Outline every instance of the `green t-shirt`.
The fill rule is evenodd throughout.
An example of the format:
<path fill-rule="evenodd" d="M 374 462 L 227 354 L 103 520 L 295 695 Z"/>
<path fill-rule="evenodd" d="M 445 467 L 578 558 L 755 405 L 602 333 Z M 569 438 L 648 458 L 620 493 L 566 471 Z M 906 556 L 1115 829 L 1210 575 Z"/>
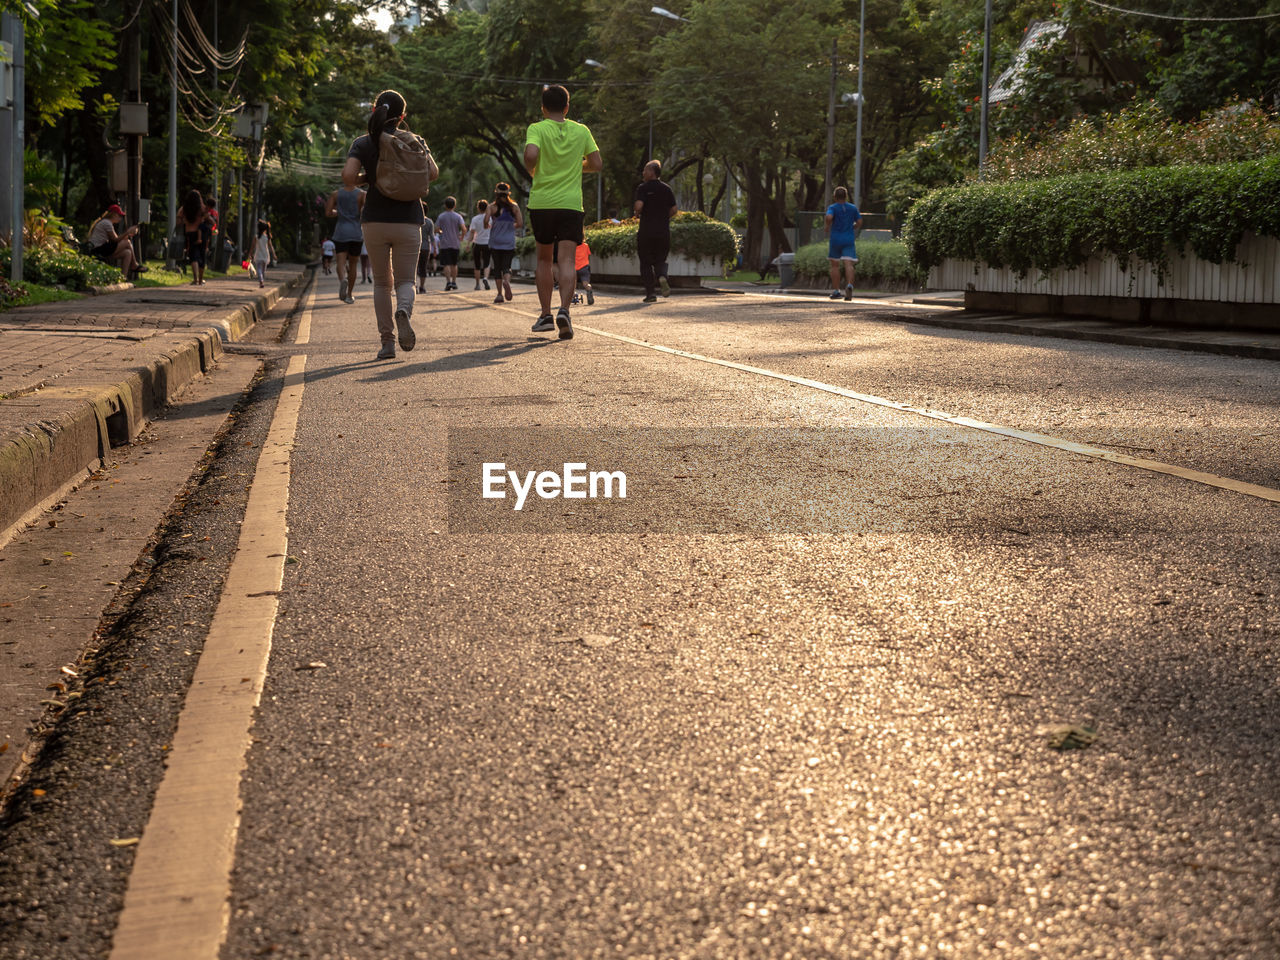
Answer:
<path fill-rule="evenodd" d="M 568 119 L 561 121 L 544 119 L 529 125 L 525 144 L 533 144 L 539 148 L 539 157 L 527 209 L 556 209 L 583 210 L 582 181 L 582 159 L 599 150 L 590 131 L 584 124 Z"/>

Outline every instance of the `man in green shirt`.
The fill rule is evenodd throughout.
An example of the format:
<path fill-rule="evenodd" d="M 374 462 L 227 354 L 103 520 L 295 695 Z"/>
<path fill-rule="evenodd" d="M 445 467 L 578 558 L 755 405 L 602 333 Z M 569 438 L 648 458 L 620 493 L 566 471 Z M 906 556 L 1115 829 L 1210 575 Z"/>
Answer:
<path fill-rule="evenodd" d="M 591 132 L 585 125 L 566 119 L 570 95 L 564 86 L 552 85 L 544 88 L 541 99 L 543 119 L 529 126 L 523 155 L 524 165 L 533 178 L 528 208 L 537 251 L 536 283 L 540 304 L 540 314 L 532 329 L 541 332 L 558 328 L 559 339 L 571 339 L 573 335 L 569 310 L 575 287 L 575 250 L 583 240 L 582 172 L 602 170 L 602 159 Z M 557 266 L 561 305 L 553 319 L 551 311 L 551 300 Z"/>

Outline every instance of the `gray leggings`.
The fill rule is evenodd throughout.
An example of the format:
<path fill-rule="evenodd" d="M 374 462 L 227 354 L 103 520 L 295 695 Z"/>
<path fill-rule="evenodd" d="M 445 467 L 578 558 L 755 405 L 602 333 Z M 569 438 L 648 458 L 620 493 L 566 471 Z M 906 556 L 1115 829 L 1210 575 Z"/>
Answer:
<path fill-rule="evenodd" d="M 365 222 L 363 226 L 364 242 L 367 249 L 374 282 L 373 300 L 379 335 L 383 342 L 390 342 L 395 336 L 393 318 L 396 310 L 403 310 L 411 317 L 415 300 L 415 271 L 421 243 L 421 226 L 416 224 Z M 394 307 L 392 301 L 392 286 L 396 292 Z"/>

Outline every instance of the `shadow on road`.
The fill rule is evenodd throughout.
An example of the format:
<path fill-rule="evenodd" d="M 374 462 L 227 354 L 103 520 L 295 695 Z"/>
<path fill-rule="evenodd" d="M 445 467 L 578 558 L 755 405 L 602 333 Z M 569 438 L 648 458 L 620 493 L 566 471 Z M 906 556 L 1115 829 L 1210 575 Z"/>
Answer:
<path fill-rule="evenodd" d="M 361 382 L 381 382 L 436 372 L 460 370 L 494 366 L 535 349 L 558 343 L 558 340 L 538 337 L 530 337 L 523 341 L 510 341 L 464 353 L 447 355 L 422 363 L 405 363 L 386 367 Z"/>

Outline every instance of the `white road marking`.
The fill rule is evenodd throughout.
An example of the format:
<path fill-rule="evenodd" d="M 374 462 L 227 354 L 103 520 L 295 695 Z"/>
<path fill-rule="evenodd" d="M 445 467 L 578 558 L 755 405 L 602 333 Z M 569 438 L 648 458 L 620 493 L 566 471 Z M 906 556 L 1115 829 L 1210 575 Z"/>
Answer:
<path fill-rule="evenodd" d="M 922 408 L 872 395 L 864 394 L 822 382 L 665 346 L 575 323 L 575 330 L 630 344 L 647 349 L 790 383 L 850 399 L 989 433 L 1061 450 L 1108 462 L 1124 465 L 1274 502 L 1280 503 L 1280 490 L 1174 465 L 1113 452 L 1105 449 L 1033 432 Z"/>
<path fill-rule="evenodd" d="M 217 960 L 230 920 L 230 879 L 240 818 L 240 781 L 251 741 L 250 728 L 263 690 L 286 555 L 290 460 L 302 398 L 307 356 L 291 357 L 276 410 L 256 467 L 237 550 L 181 713 L 165 772 L 137 851 L 110 956 L 114 960 L 154 960 L 159 957 L 180 957 L 186 960 Z M 303 308 L 298 344 L 309 338 L 313 284 Z"/>

